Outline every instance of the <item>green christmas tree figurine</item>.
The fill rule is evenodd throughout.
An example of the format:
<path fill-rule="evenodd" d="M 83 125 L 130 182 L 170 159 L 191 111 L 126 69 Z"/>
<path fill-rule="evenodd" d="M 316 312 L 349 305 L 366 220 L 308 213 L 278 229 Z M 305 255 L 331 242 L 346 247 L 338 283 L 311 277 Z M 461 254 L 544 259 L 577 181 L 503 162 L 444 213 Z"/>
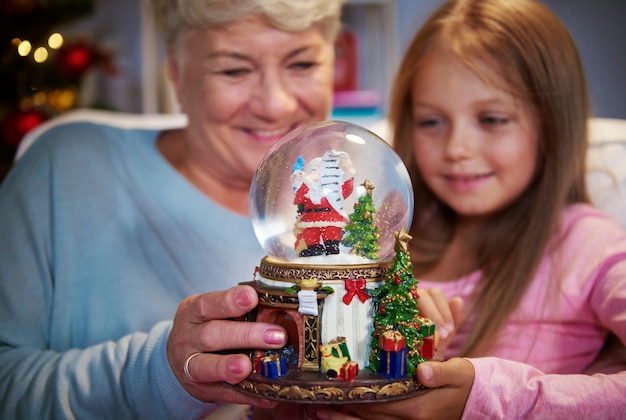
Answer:
<path fill-rule="evenodd" d="M 372 191 L 375 187 L 367 180 L 362 184 L 366 190 L 366 194 L 359 197 L 358 202 L 354 204 L 353 212 L 349 217 L 349 223 L 344 227 L 345 235 L 342 241 L 343 245 L 348 247 L 352 247 L 352 253 L 365 257 L 371 260 L 375 260 L 380 259 L 376 252 L 380 250 L 378 243 L 380 236 L 380 230 L 375 221 L 374 214 L 376 210 L 373 203 L 372 195 Z"/>
<path fill-rule="evenodd" d="M 372 291 L 374 308 L 374 314 L 373 318 L 374 328 L 372 335 L 370 359 L 370 367 L 374 372 L 378 372 L 380 361 L 380 339 L 383 334 L 389 331 L 394 332 L 399 332 L 404 338 L 407 349 L 407 364 L 406 371 L 408 377 L 412 377 L 415 373 L 418 364 L 425 360 L 421 355 L 419 349 L 423 344 L 423 336 L 420 332 L 421 323 L 419 318 L 417 281 L 413 275 L 408 248 L 408 243 L 412 238 L 403 226 L 401 231 L 396 233 L 396 242 L 395 246 L 396 256 L 384 283 L 378 288 Z"/>

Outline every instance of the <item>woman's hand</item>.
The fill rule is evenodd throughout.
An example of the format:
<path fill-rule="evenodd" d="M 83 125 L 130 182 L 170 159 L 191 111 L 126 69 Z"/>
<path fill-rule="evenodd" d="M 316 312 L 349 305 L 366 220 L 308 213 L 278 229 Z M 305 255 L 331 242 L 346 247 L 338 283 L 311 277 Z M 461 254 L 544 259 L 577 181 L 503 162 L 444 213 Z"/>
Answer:
<path fill-rule="evenodd" d="M 285 345 L 287 337 L 285 330 L 281 327 L 273 324 L 249 322 L 238 322 L 230 319 L 239 317 L 255 308 L 258 302 L 256 291 L 248 286 L 237 286 L 227 290 L 191 296 L 182 301 L 177 310 L 167 344 L 167 355 L 170 366 L 177 378 L 190 395 L 202 401 L 216 401 L 255 405 L 261 407 L 273 407 L 277 403 L 248 396 L 224 384 L 224 382 L 234 384 L 246 378 L 252 372 L 252 363 L 246 354 L 215 354 L 220 351 L 239 349 L 263 349 L 280 348 Z"/>
<path fill-rule="evenodd" d="M 464 318 L 463 305 L 463 301 L 459 296 L 448 300 L 442 290 L 437 288 L 430 289 L 418 289 L 419 293 L 419 309 L 420 315 L 432 319 L 436 326 L 439 333 L 439 342 L 436 349 L 443 353 L 447 348 Z"/>
<path fill-rule="evenodd" d="M 444 362 L 424 362 L 418 366 L 417 373 L 419 382 L 432 389 L 417 396 L 397 401 L 385 403 L 374 403 L 346 406 L 335 409 L 323 406 L 312 406 L 305 409 L 309 418 L 316 419 L 347 420 L 357 418 L 375 420 L 414 419 L 459 419 L 462 414 L 474 381 L 474 368 L 470 362 L 461 358 L 453 358 Z"/>

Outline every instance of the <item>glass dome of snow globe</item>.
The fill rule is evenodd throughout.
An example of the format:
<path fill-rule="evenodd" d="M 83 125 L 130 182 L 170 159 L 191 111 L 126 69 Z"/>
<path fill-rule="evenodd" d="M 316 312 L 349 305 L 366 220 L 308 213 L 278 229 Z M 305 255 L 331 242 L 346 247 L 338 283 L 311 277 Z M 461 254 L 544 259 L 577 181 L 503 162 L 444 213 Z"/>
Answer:
<path fill-rule="evenodd" d="M 336 265 L 378 263 L 389 261 L 394 257 L 395 234 L 404 226 L 408 230 L 412 219 L 413 205 L 413 191 L 408 171 L 399 157 L 388 143 L 367 129 L 349 122 L 325 121 L 305 125 L 290 132 L 272 147 L 261 161 L 251 184 L 249 207 L 255 233 L 267 256 L 276 260 L 293 264 Z"/>

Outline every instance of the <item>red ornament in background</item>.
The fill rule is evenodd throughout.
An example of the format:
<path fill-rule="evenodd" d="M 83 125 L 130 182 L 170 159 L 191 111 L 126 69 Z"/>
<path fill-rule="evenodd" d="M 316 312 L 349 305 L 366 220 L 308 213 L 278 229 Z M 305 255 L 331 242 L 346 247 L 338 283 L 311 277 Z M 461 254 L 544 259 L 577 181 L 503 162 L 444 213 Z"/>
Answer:
<path fill-rule="evenodd" d="M 83 41 L 77 41 L 70 44 L 66 44 L 56 53 L 56 64 L 60 73 L 71 77 L 80 77 L 86 73 L 94 64 L 96 54 L 94 50 L 90 45 Z"/>
<path fill-rule="evenodd" d="M 12 147 L 17 147 L 26 133 L 38 126 L 47 119 L 46 116 L 39 112 L 34 110 L 13 110 L 6 115 L 2 122 L 2 136 L 7 144 Z"/>
<path fill-rule="evenodd" d="M 335 45 L 335 51 L 336 55 L 334 69 L 334 91 L 351 91 L 357 89 L 358 73 L 358 40 L 355 33 L 347 30 L 341 32 L 338 36 Z"/>

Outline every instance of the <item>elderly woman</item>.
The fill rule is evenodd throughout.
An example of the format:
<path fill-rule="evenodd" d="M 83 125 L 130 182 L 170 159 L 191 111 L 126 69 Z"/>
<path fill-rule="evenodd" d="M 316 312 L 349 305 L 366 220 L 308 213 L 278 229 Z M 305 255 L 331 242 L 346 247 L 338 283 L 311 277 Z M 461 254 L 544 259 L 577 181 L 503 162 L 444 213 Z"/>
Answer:
<path fill-rule="evenodd" d="M 69 123 L 50 129 L 13 168 L 0 189 L 0 378 L 0 411 L 9 418 L 196 418 L 211 413 L 220 401 L 270 407 L 276 404 L 246 396 L 223 384 L 241 381 L 252 371 L 250 360 L 244 355 L 221 351 L 240 348 L 281 348 L 286 340 L 285 330 L 275 325 L 229 321 L 255 307 L 258 297 L 251 288 L 233 285 L 249 280 L 263 253 L 255 238 L 247 212 L 248 190 L 257 164 L 268 149 L 286 133 L 303 124 L 327 118 L 331 105 L 334 51 L 332 46 L 340 24 L 341 0 L 202 0 L 151 0 L 168 48 L 170 74 L 179 102 L 189 119 L 186 128 L 172 131 L 126 130 L 97 124 Z"/>

